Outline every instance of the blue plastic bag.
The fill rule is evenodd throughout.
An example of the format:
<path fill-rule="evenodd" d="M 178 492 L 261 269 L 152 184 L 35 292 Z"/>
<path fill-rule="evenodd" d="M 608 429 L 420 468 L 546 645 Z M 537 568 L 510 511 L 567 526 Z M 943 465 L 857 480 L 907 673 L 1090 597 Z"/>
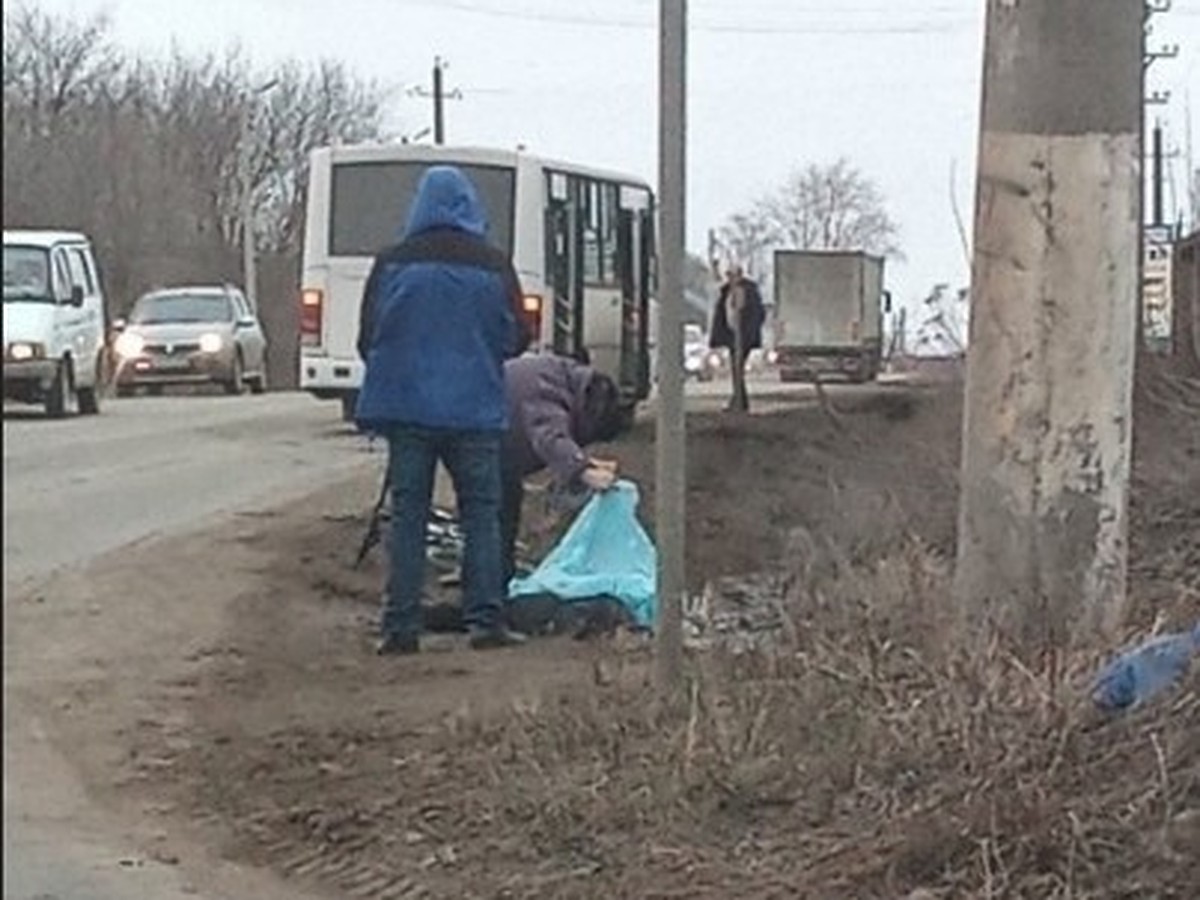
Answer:
<path fill-rule="evenodd" d="M 608 596 L 620 602 L 640 628 L 651 628 L 655 620 L 657 556 L 655 548 L 636 516 L 639 497 L 637 486 L 630 481 L 620 481 L 610 491 L 594 496 L 581 511 L 565 535 L 533 573 L 513 580 L 509 587 L 510 600 L 519 601 L 521 597 L 550 594 L 565 602 Z"/>
<path fill-rule="evenodd" d="M 1200 651 L 1200 621 L 1189 632 L 1163 635 L 1153 638 L 1115 658 L 1103 668 L 1097 677 L 1092 698 L 1099 708 L 1108 712 L 1115 712 L 1142 705 L 1175 684 L 1188 670 L 1193 655 Z"/>

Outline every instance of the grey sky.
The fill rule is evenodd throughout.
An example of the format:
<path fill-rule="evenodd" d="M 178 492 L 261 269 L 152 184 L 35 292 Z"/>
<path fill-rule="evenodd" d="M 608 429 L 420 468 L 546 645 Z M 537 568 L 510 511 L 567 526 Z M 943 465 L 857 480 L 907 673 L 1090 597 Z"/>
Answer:
<path fill-rule="evenodd" d="M 899 224 L 907 262 L 892 266 L 889 280 L 897 296 L 910 303 L 938 282 L 965 283 L 967 267 L 950 208 L 951 166 L 955 167 L 958 200 L 970 228 L 984 1 L 976 0 L 691 0 L 688 245 L 703 253 L 706 230 L 782 179 L 793 166 L 847 156 L 880 184 Z M 392 118 L 397 131 L 412 133 L 429 124 L 429 101 L 405 95 L 405 87 L 427 83 L 434 54 L 450 60 L 446 86 L 462 88 L 464 99 L 447 103 L 448 142 L 512 147 L 522 142 L 533 152 L 654 177 L 656 169 L 657 0 L 210 0 L 201 4 L 147 0 L 39 0 L 44 9 L 85 13 L 106 8 L 124 45 L 159 54 L 175 40 L 186 50 L 218 50 L 237 42 L 259 63 L 286 57 L 335 57 L 396 89 Z M 1154 66 L 1150 86 L 1173 91 L 1174 103 L 1161 109 L 1173 145 L 1184 150 L 1187 97 L 1200 102 L 1200 0 L 1175 0 L 1173 13 L 1157 18 L 1152 44 L 1178 43 L 1182 55 Z M 1183 157 L 1172 162 L 1181 204 L 1185 190 Z M 1193 143 L 1200 158 L 1200 122 L 1193 122 Z"/>

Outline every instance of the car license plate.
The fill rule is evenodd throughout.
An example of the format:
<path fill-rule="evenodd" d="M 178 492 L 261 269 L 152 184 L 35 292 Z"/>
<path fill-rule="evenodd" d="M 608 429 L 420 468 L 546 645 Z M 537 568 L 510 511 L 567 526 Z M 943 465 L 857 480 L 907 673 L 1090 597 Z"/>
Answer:
<path fill-rule="evenodd" d="M 154 362 L 154 369 L 158 371 L 164 371 L 168 372 L 183 371 L 190 369 L 190 361 L 186 358 L 182 359 L 159 359 Z"/>

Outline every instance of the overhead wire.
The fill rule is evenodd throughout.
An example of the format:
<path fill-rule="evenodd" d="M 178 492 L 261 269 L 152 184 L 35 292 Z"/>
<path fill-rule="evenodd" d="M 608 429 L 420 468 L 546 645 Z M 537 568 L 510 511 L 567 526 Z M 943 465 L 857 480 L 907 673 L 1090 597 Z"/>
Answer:
<path fill-rule="evenodd" d="M 696 31 L 724 34 L 767 35 L 925 35 L 951 32 L 977 21 L 976 17 L 967 14 L 966 10 L 937 5 L 928 11 L 919 11 L 918 16 L 934 15 L 938 12 L 962 12 L 962 18 L 937 21 L 926 19 L 903 23 L 889 22 L 877 24 L 826 22 L 807 24 L 694 21 L 690 27 Z M 557 11 L 503 8 L 466 0 L 403 0 L 410 5 L 418 5 L 490 17 L 541 23 L 622 30 L 652 30 L 656 24 L 653 19 L 604 17 Z M 889 11 L 882 7 L 860 7 L 837 10 L 793 9 L 790 12 L 823 13 L 833 15 L 855 12 L 894 16 L 895 10 Z"/>

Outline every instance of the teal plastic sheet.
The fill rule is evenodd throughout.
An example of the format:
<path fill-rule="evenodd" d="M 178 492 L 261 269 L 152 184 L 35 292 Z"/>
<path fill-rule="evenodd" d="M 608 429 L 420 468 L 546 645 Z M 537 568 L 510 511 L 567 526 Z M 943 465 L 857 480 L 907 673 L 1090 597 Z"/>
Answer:
<path fill-rule="evenodd" d="M 531 575 L 514 579 L 509 586 L 510 601 L 519 602 L 522 597 L 551 595 L 563 602 L 594 600 L 599 597 L 608 597 L 620 602 L 640 628 L 652 628 L 656 614 L 656 549 L 637 518 L 639 493 L 635 483 L 621 480 L 612 490 L 594 496 L 580 512 L 570 528 L 552 551 Z"/>

